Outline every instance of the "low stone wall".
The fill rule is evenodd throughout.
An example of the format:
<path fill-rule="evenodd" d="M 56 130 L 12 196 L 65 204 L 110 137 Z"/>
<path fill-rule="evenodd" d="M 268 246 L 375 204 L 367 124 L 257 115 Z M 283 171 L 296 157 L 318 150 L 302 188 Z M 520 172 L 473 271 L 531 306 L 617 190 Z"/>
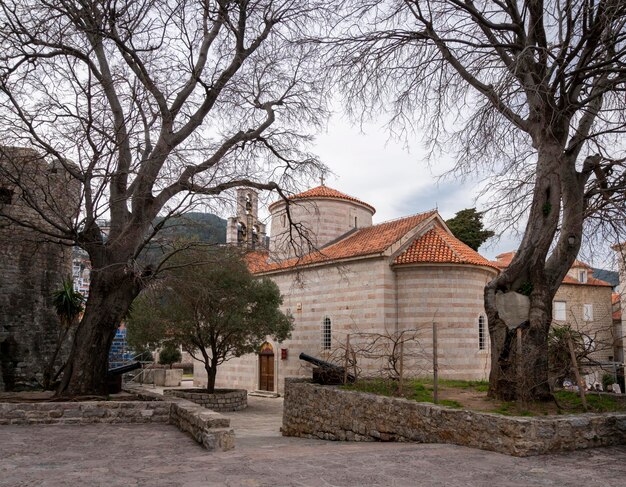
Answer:
<path fill-rule="evenodd" d="M 211 394 L 202 389 L 165 389 L 164 395 L 169 396 L 173 396 L 186 399 L 214 411 L 223 412 L 227 412 L 243 410 L 247 407 L 247 391 L 242 389 L 216 389 L 216 392 Z"/>
<path fill-rule="evenodd" d="M 54 402 L 32 403 L 0 403 L 0 425 L 17 424 L 79 424 L 102 423 L 168 423 L 170 416 L 170 403 L 161 401 L 91 401 L 87 402 Z"/>
<path fill-rule="evenodd" d="M 130 390 L 145 401 L 99 401 L 77 402 L 0 403 L 0 425 L 67 424 L 118 423 L 167 423 L 176 425 L 180 430 L 189 434 L 207 449 L 225 451 L 234 448 L 234 432 L 230 427 L 230 419 L 226 417 L 181 398 L 172 397 L 165 400 L 159 394 L 137 390 Z"/>
<path fill-rule="evenodd" d="M 626 413 L 587 414 L 552 417 L 515 417 L 447 408 L 437 405 L 344 390 L 331 386 L 320 386 L 301 379 L 286 379 L 282 435 L 333 440 L 364 441 L 411 441 L 423 443 L 448 443 L 494 451 L 517 456 L 525 456 L 620 444 L 626 444 Z"/>

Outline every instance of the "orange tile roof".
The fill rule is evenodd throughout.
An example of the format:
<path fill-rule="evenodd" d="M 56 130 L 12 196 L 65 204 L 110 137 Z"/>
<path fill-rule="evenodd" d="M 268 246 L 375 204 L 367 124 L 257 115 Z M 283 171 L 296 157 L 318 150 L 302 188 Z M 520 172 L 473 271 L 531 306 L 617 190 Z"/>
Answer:
<path fill-rule="evenodd" d="M 393 264 L 434 263 L 450 263 L 479 265 L 497 268 L 494 264 L 437 225 L 416 240 L 401 254 L 396 257 Z"/>
<path fill-rule="evenodd" d="M 363 201 L 341 192 L 323 185 L 322 185 L 291 196 L 290 195 L 289 200 L 296 201 L 306 199 L 316 199 L 323 198 L 348 200 L 362 205 L 368 207 L 374 214 L 376 210 L 374 207 Z M 283 201 L 284 200 L 278 200 L 269 205 L 270 212 L 271 211 L 271 207 Z"/>
<path fill-rule="evenodd" d="M 588 275 L 587 282 L 583 283 L 576 279 L 566 274 L 561 284 L 583 285 L 600 286 L 606 286 L 613 287 L 608 282 L 592 277 Z M 515 253 L 514 251 L 500 254 L 496 256 L 497 261 L 490 262 L 501 269 L 505 269 L 510 264 Z M 593 270 L 589 265 L 579 260 L 575 260 L 571 268 L 579 268 L 581 267 L 589 270 Z"/>
<path fill-rule="evenodd" d="M 511 262 L 516 252 L 514 251 L 502 253 L 496 256 L 497 260 L 493 263 L 502 268 L 506 268 Z M 574 268 L 579 268 L 581 267 L 589 270 L 593 269 L 589 265 L 581 261 L 576 259 L 571 267 Z"/>
<path fill-rule="evenodd" d="M 615 292 L 613 292 L 612 295 L 612 304 L 615 305 L 619 304 L 621 300 L 620 295 L 619 293 Z"/>
<path fill-rule="evenodd" d="M 251 253 L 248 261 L 251 271 L 258 273 L 284 269 L 300 266 L 382 253 L 390 246 L 403 237 L 406 233 L 436 214 L 435 210 L 363 228 L 341 240 L 322 248 L 318 251 L 299 258 L 293 258 L 278 262 L 270 262 L 267 254 Z"/>
<path fill-rule="evenodd" d="M 587 282 L 582 282 L 568 275 L 566 275 L 563 280 L 561 284 L 584 285 L 597 286 L 612 287 L 612 285 L 605 281 L 588 276 L 587 278 Z"/>

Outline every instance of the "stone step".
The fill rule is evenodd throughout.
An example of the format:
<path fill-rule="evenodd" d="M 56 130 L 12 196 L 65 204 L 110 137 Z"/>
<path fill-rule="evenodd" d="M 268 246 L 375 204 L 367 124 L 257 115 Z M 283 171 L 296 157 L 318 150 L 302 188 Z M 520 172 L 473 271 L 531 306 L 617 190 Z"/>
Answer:
<path fill-rule="evenodd" d="M 279 393 L 269 391 L 255 390 L 257 391 L 248 392 L 249 397 L 250 396 L 260 397 L 271 398 L 277 398 L 281 396 Z"/>

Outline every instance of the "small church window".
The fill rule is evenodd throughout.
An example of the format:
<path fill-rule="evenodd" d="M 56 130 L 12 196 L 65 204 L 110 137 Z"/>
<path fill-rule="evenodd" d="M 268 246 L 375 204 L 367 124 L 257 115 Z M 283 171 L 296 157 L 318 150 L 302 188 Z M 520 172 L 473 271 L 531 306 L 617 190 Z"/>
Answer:
<path fill-rule="evenodd" d="M 322 350 L 329 350 L 331 347 L 332 328 L 331 319 L 326 315 L 323 320 L 322 327 Z"/>
<path fill-rule="evenodd" d="M 479 316 L 478 325 L 478 332 L 479 346 L 479 350 L 485 350 L 486 348 L 486 336 L 485 317 L 482 315 Z"/>

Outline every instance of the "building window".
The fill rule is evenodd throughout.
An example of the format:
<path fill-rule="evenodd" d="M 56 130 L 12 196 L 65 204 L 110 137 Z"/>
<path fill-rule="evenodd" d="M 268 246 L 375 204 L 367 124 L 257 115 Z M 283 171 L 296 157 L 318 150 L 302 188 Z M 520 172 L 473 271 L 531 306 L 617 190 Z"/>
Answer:
<path fill-rule="evenodd" d="M 331 319 L 327 316 L 325 316 L 322 323 L 322 350 L 329 350 L 331 347 L 331 342 L 332 328 Z"/>
<path fill-rule="evenodd" d="M 583 283 L 587 283 L 587 271 L 583 270 L 579 270 L 578 274 L 578 278 L 579 282 Z"/>
<path fill-rule="evenodd" d="M 478 325 L 478 334 L 479 346 L 479 350 L 485 350 L 486 348 L 486 327 L 485 318 L 483 315 L 479 316 Z"/>
<path fill-rule="evenodd" d="M 593 305 L 591 304 L 584 304 L 583 307 L 583 320 L 586 321 L 593 321 Z"/>
<path fill-rule="evenodd" d="M 564 321 L 566 320 L 566 302 L 562 301 L 554 301 L 553 306 L 553 317 L 555 320 Z"/>

